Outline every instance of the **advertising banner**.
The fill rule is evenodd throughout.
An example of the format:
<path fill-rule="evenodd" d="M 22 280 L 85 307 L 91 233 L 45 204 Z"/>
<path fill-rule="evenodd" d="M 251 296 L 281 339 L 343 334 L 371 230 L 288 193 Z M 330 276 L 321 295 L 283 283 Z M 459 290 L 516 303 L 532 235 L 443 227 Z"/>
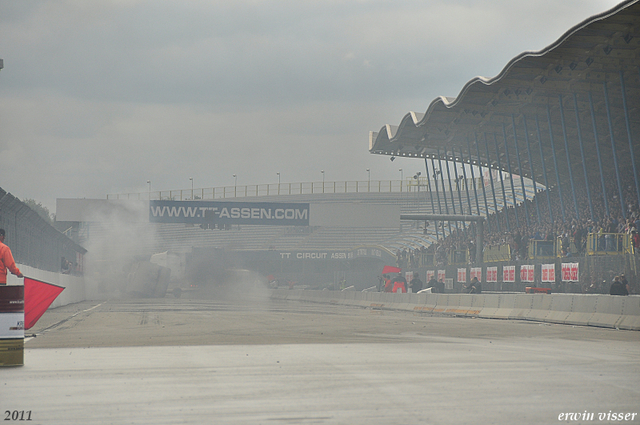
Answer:
<path fill-rule="evenodd" d="M 562 263 L 561 266 L 562 282 L 579 282 L 579 263 Z"/>
<path fill-rule="evenodd" d="M 522 265 L 520 271 L 520 276 L 521 282 L 528 282 L 526 283 L 534 282 L 534 265 Z"/>
<path fill-rule="evenodd" d="M 309 226 L 309 203 L 303 203 L 238 202 L 206 201 L 188 201 L 150 200 L 149 205 L 149 221 L 155 223 L 179 223 L 233 225 L 268 225 Z"/>
<path fill-rule="evenodd" d="M 471 281 L 474 277 L 476 278 L 480 281 L 482 281 L 482 268 L 480 267 L 472 267 L 470 270 L 470 277 Z"/>
<path fill-rule="evenodd" d="M 515 266 L 503 266 L 503 282 L 515 282 Z"/>
<path fill-rule="evenodd" d="M 542 272 L 541 281 L 547 283 L 551 283 L 555 282 L 555 264 L 543 264 L 541 265 L 542 269 Z"/>
<path fill-rule="evenodd" d="M 466 283 L 466 279 L 467 269 L 465 268 L 458 268 L 457 271 L 457 281 L 460 283 Z"/>
<path fill-rule="evenodd" d="M 486 282 L 497 282 L 497 266 L 493 266 L 495 267 L 487 267 L 486 272 Z"/>

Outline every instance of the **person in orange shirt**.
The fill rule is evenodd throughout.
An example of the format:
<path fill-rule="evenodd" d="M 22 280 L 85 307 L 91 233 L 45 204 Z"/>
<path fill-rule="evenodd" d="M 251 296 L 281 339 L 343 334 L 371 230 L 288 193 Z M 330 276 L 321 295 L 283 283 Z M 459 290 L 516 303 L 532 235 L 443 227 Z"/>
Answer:
<path fill-rule="evenodd" d="M 5 230 L 0 228 L 0 285 L 7 285 L 7 268 L 13 274 L 20 278 L 24 277 L 20 271 L 16 265 L 11 252 L 10 248 L 4 244 L 5 234 Z"/>

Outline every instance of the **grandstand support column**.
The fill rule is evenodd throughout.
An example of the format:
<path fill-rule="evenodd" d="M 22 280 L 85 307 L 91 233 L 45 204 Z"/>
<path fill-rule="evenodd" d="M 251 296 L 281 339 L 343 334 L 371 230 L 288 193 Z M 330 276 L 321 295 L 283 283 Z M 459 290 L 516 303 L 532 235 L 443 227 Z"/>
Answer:
<path fill-rule="evenodd" d="M 441 215 L 442 213 L 442 208 L 439 195 L 438 188 L 437 180 L 438 172 L 436 171 L 434 159 L 432 155 L 431 159 L 433 172 L 435 173 L 433 175 L 434 179 L 434 185 L 436 192 L 436 198 L 438 202 L 439 212 Z M 439 223 L 435 222 L 436 232 L 436 236 L 439 241 L 438 228 L 438 224 Z M 444 235 L 443 233 L 443 237 L 444 239 Z"/>
<path fill-rule="evenodd" d="M 506 222 L 508 232 L 511 232 L 509 216 L 508 215 L 508 207 L 507 203 L 506 192 L 504 182 L 503 169 L 501 165 L 500 156 L 500 152 L 498 144 L 497 137 L 495 133 L 493 133 L 494 142 L 495 146 L 496 154 L 497 165 L 499 173 L 502 193 L 503 199 L 503 211 Z M 515 204 L 515 198 L 514 201 Z"/>
<path fill-rule="evenodd" d="M 638 174 L 638 171 L 636 167 L 636 161 L 635 154 L 633 148 L 632 136 L 631 132 L 629 115 L 626 98 L 624 78 L 624 74 L 622 70 L 620 71 L 621 91 L 622 97 L 623 107 L 625 114 L 625 120 L 631 159 L 633 170 L 636 192 L 637 199 L 636 206 L 640 205 L 640 186 Z"/>
<path fill-rule="evenodd" d="M 461 214 L 464 214 L 464 209 L 462 201 L 461 192 L 460 182 L 462 177 L 462 175 L 458 175 L 457 167 L 456 165 L 455 148 L 452 148 L 452 152 L 453 162 L 455 177 L 456 186 L 456 190 L 458 194 L 458 198 L 460 211 Z M 464 163 L 462 163 L 463 167 L 464 170 Z M 464 227 L 464 222 L 463 224 L 463 229 Z M 471 214 L 471 212 L 468 213 Z"/>
<path fill-rule="evenodd" d="M 602 189 L 603 200 L 605 208 L 605 212 L 608 217 L 609 213 L 610 215 L 609 208 L 607 197 L 606 185 L 604 179 L 603 167 L 602 162 L 600 151 L 599 143 L 599 139 L 597 129 L 593 99 L 591 92 L 589 92 L 589 100 L 590 104 L 591 116 L 593 128 L 593 133 L 595 141 L 596 150 L 601 181 Z"/>
<path fill-rule="evenodd" d="M 440 154 L 439 148 L 437 148 L 437 151 L 439 167 L 440 177 L 442 189 L 444 200 L 445 206 L 445 210 L 446 214 L 449 214 L 448 201 L 447 203 L 446 189 L 444 181 L 444 174 L 442 170 L 442 160 Z M 452 232 L 452 231 L 450 223 L 449 221 L 448 224 L 449 234 L 453 233 Z M 444 231 L 443 229 L 443 233 L 444 235 Z"/>
<path fill-rule="evenodd" d="M 536 209 L 537 217 L 537 223 L 540 224 L 542 222 L 540 209 L 539 204 L 539 200 L 536 180 L 535 177 L 535 173 L 533 167 L 533 162 L 531 150 L 531 146 L 528 132 L 526 115 L 523 114 L 523 122 L 525 138 L 526 143 L 527 147 L 528 157 L 530 169 L 530 176 L 532 180 L 534 192 L 534 197 Z"/>
<path fill-rule="evenodd" d="M 550 109 L 550 105 L 547 105 L 547 113 L 549 132 L 552 154 L 553 159 L 556 177 L 556 183 L 557 185 L 562 217 L 563 222 L 567 221 L 566 220 L 565 215 L 563 195 L 562 186 L 560 182 L 559 169 L 555 147 L 552 124 Z"/>
<path fill-rule="evenodd" d="M 425 159 L 425 173 L 427 180 L 427 188 L 429 192 L 430 201 L 431 201 L 432 211 L 435 215 L 435 209 L 432 192 L 430 180 L 429 181 L 430 175 L 428 169 L 428 162 L 426 156 Z"/>
<path fill-rule="evenodd" d="M 551 205 L 550 194 L 549 192 L 550 190 L 547 174 L 546 164 L 544 158 L 544 154 L 542 144 L 540 125 L 537 113 L 535 119 L 537 131 L 538 141 L 541 158 L 541 162 L 543 171 L 544 180 L 546 188 L 545 191 L 547 200 L 547 204 L 549 212 L 549 217 L 552 223 L 553 221 L 553 213 Z M 594 125 L 595 127 L 595 120 Z M 598 155 L 599 158 L 599 152 Z"/>
<path fill-rule="evenodd" d="M 516 129 L 515 116 L 516 115 L 512 114 L 512 122 L 514 137 L 514 142 L 516 153 L 516 157 L 519 169 L 522 193 L 523 198 L 523 202 L 525 209 L 525 220 L 528 227 L 530 224 L 529 211 L 528 209 L 527 198 L 524 179 L 524 173 L 522 167 L 522 163 L 520 157 L 519 147 L 518 142 Z"/>
<path fill-rule="evenodd" d="M 581 155 L 583 172 L 584 176 L 588 202 L 589 204 L 590 216 L 591 220 L 595 220 L 594 212 L 593 207 L 591 196 L 589 183 L 588 178 L 588 173 L 586 167 L 586 162 L 584 152 L 584 146 L 582 137 L 581 126 L 579 115 L 577 96 L 576 93 L 573 93 L 574 105 L 576 117 L 577 130 L 578 142 L 579 142 Z"/>
<path fill-rule="evenodd" d="M 463 176 L 466 194 L 469 211 L 469 214 L 473 214 L 472 209 L 472 205 L 469 191 L 469 187 L 464 159 L 463 155 L 464 155 L 462 148 L 460 148 L 460 157 L 462 166 Z M 467 140 L 468 142 L 468 137 Z"/>
<path fill-rule="evenodd" d="M 476 134 L 474 131 L 474 140 L 475 138 L 477 156 L 478 160 L 479 176 L 481 183 L 484 201 L 485 206 L 485 210 L 487 218 L 490 216 L 489 211 L 484 180 L 483 172 L 481 164 L 481 159 L 478 139 Z M 491 174 L 491 169 L 489 165 L 488 147 L 486 137 L 486 133 L 484 133 L 485 145 L 487 149 L 487 167 L 490 174 Z M 490 181 L 492 185 L 492 189 L 494 196 L 494 214 L 498 213 L 497 212 L 497 206 L 495 200 L 495 193 L 493 190 L 493 181 L 490 176 Z M 499 221 L 496 214 L 496 220 L 498 232 L 500 230 L 500 226 Z M 488 223 L 489 232 L 491 228 L 490 222 Z"/>
<path fill-rule="evenodd" d="M 487 157 L 487 166 L 489 174 L 489 178 L 491 186 L 491 190 L 494 204 L 494 211 L 496 219 L 497 227 L 498 231 L 501 231 L 500 219 L 497 213 L 499 211 L 498 207 L 495 187 L 493 178 L 492 173 L 492 169 L 490 165 L 491 161 L 490 160 L 488 142 L 486 133 L 484 133 L 485 148 Z M 483 188 L 484 186 L 484 180 L 483 182 Z"/>
<path fill-rule="evenodd" d="M 612 147 L 612 152 L 617 183 L 620 204 L 621 208 L 622 215 L 626 220 L 626 211 L 624 203 L 624 199 L 618 166 L 617 153 L 615 146 L 615 142 L 613 126 L 613 121 L 611 115 L 608 92 L 607 85 L 606 81 L 603 83 L 604 93 L 604 97 L 610 134 L 610 138 Z"/>
<path fill-rule="evenodd" d="M 580 221 L 580 214 L 577 201 L 577 197 L 575 187 L 573 176 L 571 163 L 569 150 L 567 133 L 566 126 L 564 111 L 562 95 L 559 95 L 559 106 L 561 118 L 561 123 L 563 134 L 565 149 L 566 156 L 570 182 L 572 191 L 572 197 L 574 202 L 575 216 Z"/>
<path fill-rule="evenodd" d="M 518 211 L 516 207 L 517 205 L 517 200 L 514 187 L 513 176 L 511 165 L 508 145 L 508 141 L 506 131 L 506 127 L 504 123 L 502 127 L 503 133 L 503 137 L 504 141 L 505 151 L 507 166 L 511 188 L 512 196 L 514 207 L 514 211 L 516 222 L 516 228 L 519 228 L 520 226 L 518 215 Z M 515 126 L 514 128 L 514 135 L 515 133 Z"/>
<path fill-rule="evenodd" d="M 480 216 L 480 212 L 478 196 L 476 185 L 475 175 L 472 160 L 471 148 L 469 139 L 467 136 L 467 145 L 468 151 L 471 176 L 471 181 L 472 179 L 473 185 L 474 196 L 476 207 L 476 213 Z M 485 197 L 485 202 L 486 214 L 488 217 L 488 209 L 486 205 L 486 194 Z M 480 159 L 478 155 L 478 164 L 480 163 Z M 477 136 L 476 138 L 476 146 L 477 144 Z"/>
<path fill-rule="evenodd" d="M 448 158 L 447 159 L 448 154 L 446 150 L 445 150 L 444 156 L 445 155 L 446 168 L 447 172 L 448 183 L 452 205 L 453 215 L 457 214 L 455 203 L 455 198 L 453 192 L 452 184 L 451 181 L 450 166 L 450 162 Z M 458 228 L 458 225 L 456 221 L 456 228 Z"/>
<path fill-rule="evenodd" d="M 477 220 L 476 225 L 476 263 L 481 264 L 483 263 L 484 237 L 484 220 Z"/>
<path fill-rule="evenodd" d="M 452 221 L 456 222 L 463 221 L 476 222 L 476 263 L 483 263 L 484 232 L 484 225 L 485 217 L 481 216 L 472 215 L 428 214 L 401 214 L 400 220 L 431 221 L 446 221 L 450 222 Z"/>
<path fill-rule="evenodd" d="M 438 202 L 438 211 L 441 215 L 442 213 L 442 208 L 439 195 L 438 186 L 437 182 L 438 172 L 435 167 L 435 162 L 433 156 L 431 158 L 433 173 L 434 181 L 434 185 L 436 192 L 436 198 Z"/>

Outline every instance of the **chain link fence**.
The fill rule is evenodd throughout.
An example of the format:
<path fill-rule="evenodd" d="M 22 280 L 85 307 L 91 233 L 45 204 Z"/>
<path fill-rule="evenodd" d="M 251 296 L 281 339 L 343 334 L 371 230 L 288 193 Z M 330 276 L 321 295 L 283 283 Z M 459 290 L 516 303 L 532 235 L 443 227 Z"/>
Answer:
<path fill-rule="evenodd" d="M 0 227 L 6 231 L 5 244 L 9 246 L 16 262 L 42 270 L 55 272 L 82 273 L 85 249 L 57 230 L 27 205 L 11 194 L 0 188 Z M 65 259 L 69 262 L 68 268 L 63 269 L 62 264 Z"/>

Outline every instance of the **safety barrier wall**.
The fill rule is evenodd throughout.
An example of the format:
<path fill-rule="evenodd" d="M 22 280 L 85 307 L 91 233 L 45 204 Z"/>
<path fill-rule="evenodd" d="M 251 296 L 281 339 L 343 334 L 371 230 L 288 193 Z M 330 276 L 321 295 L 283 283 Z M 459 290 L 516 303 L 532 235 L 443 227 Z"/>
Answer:
<path fill-rule="evenodd" d="M 69 304 L 84 301 L 86 298 L 84 277 L 80 276 L 63 274 L 41 270 L 21 264 L 17 264 L 19 269 L 25 276 L 60 286 L 65 288 L 51 305 L 50 308 L 60 307 Z M 19 285 L 23 284 L 23 280 L 16 277 L 8 273 L 7 280 L 7 285 Z"/>
<path fill-rule="evenodd" d="M 565 294 L 405 294 L 345 291 L 273 290 L 271 295 L 272 299 L 290 300 L 356 306 L 375 309 L 408 311 L 436 315 L 459 316 L 514 320 L 525 320 L 575 325 L 604 327 L 631 330 L 640 330 L 640 295 L 625 296 Z"/>

